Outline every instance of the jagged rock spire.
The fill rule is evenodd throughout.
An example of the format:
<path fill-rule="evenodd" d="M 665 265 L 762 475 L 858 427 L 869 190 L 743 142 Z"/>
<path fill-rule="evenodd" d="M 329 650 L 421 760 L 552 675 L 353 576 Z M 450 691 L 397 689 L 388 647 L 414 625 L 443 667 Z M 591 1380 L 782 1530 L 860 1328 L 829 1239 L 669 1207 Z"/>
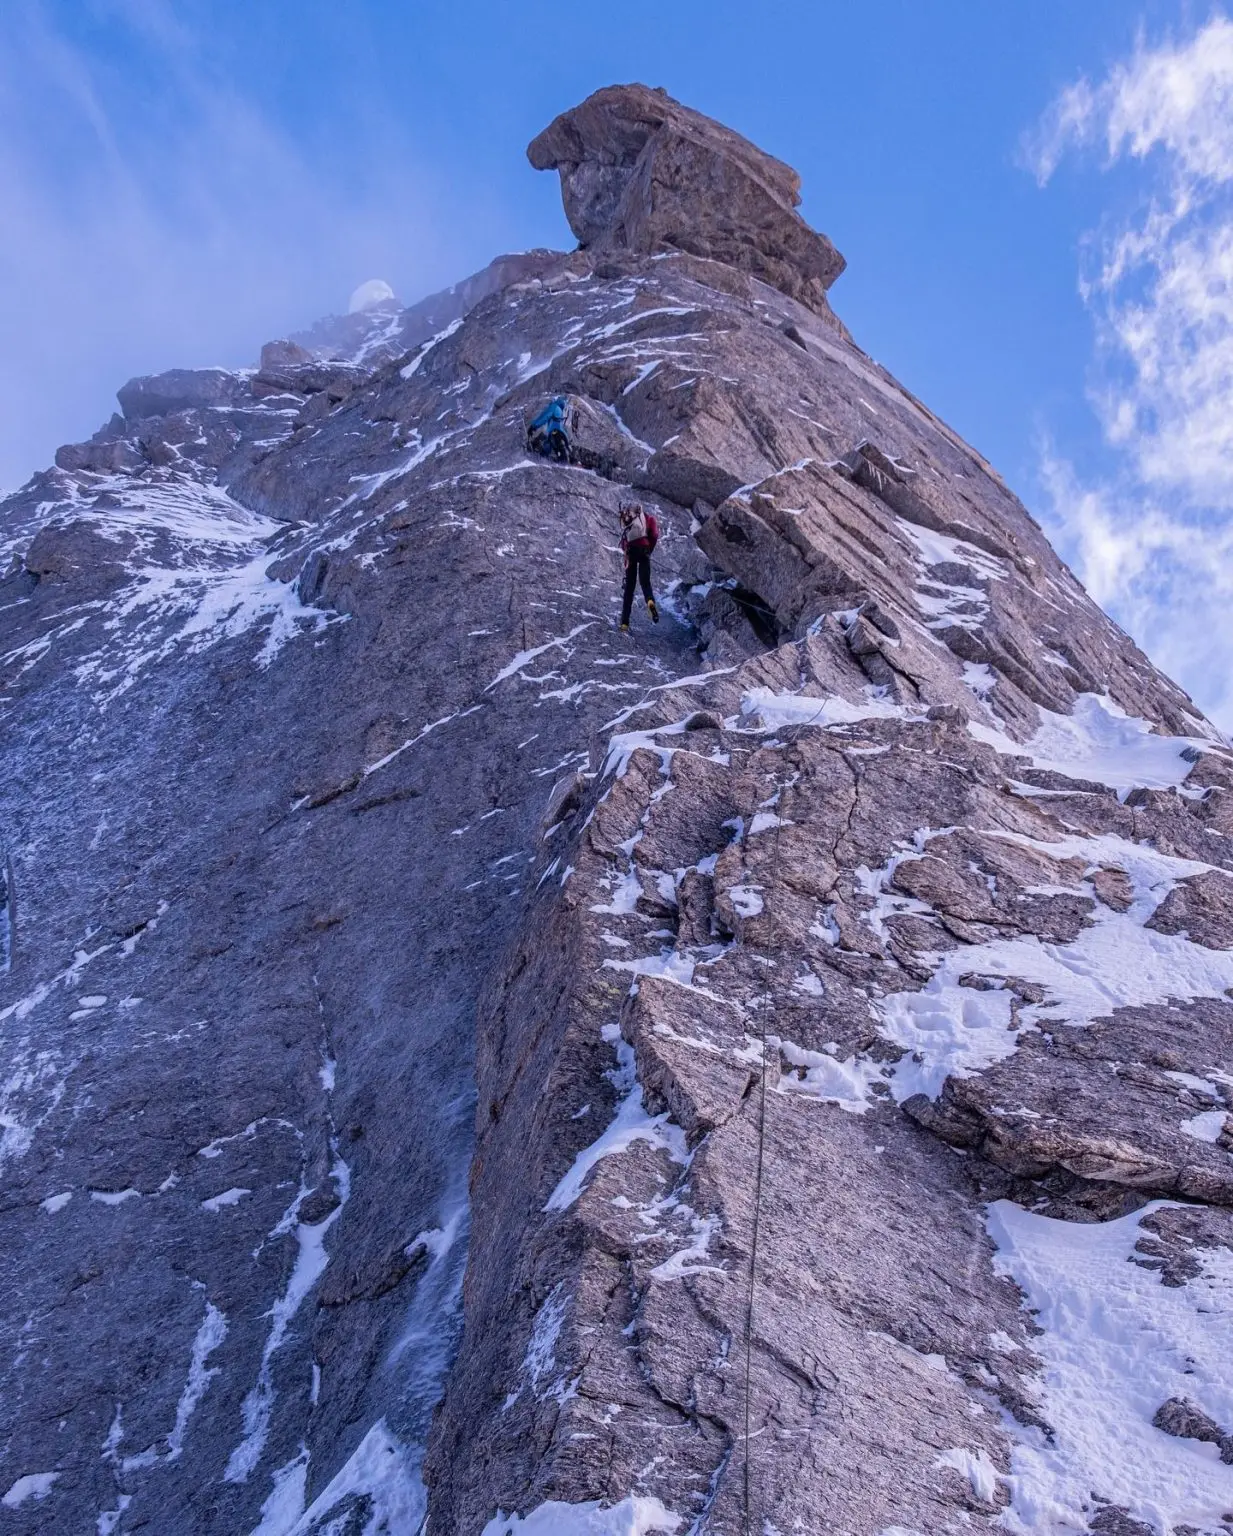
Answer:
<path fill-rule="evenodd" d="M 844 259 L 826 237 L 810 228 L 795 210 L 800 200 L 799 174 L 723 125 L 674 101 L 664 90 L 633 84 L 603 88 L 554 120 L 527 148 L 533 167 L 559 170 L 565 214 L 581 245 L 647 254 L 674 248 L 744 270 L 820 312 L 829 313 L 824 294 L 845 267 Z"/>

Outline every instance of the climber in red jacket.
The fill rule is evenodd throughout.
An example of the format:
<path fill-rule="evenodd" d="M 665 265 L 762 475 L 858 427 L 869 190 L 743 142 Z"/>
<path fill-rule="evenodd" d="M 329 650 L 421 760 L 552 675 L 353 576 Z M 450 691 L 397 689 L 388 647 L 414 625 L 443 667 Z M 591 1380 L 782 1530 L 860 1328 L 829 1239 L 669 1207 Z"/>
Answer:
<path fill-rule="evenodd" d="M 654 515 L 644 509 L 640 503 L 634 502 L 621 506 L 619 513 L 622 531 L 621 546 L 625 559 L 625 575 L 620 629 L 624 632 L 629 630 L 635 587 L 639 581 L 652 622 L 659 622 L 659 614 L 652 590 L 650 568 L 650 556 L 658 540 L 658 524 Z"/>

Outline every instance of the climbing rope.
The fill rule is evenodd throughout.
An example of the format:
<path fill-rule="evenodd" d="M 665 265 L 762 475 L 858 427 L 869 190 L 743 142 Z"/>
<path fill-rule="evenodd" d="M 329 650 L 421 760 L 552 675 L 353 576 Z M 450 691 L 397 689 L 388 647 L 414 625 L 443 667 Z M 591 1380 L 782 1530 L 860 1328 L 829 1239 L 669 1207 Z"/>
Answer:
<path fill-rule="evenodd" d="M 750 1536 L 752 1512 L 751 1483 L 751 1380 L 752 1336 L 754 1323 L 756 1272 L 765 1143 L 766 1081 L 766 1038 L 763 1030 L 761 1044 L 761 1063 L 758 1147 L 756 1163 L 755 1188 L 746 1319 L 744 1399 L 744 1458 L 743 1463 L 744 1529 L 746 1536 Z"/>
<path fill-rule="evenodd" d="M 766 1129 L 767 1032 L 764 1024 L 760 1031 L 760 1074 L 758 1134 L 745 1335 L 743 1497 L 744 1512 L 743 1523 L 744 1536 L 752 1536 L 751 1376 L 752 1372 L 752 1337 L 754 1328 L 757 1263 L 765 1154 Z M 785 728 L 782 733 L 785 748 L 796 743 L 805 730 L 816 721 L 825 708 L 825 699 L 809 719 Z M 771 860 L 771 884 L 777 886 L 780 867 L 780 835 L 783 819 L 777 814 Z M 775 907 L 773 901 L 768 908 L 766 947 L 772 950 L 775 936 Z M 764 1006 L 773 1008 L 773 991 L 769 967 L 766 972 Z M 787 785 L 780 782 L 775 799 L 777 805 Z M 790 742 L 786 739 L 791 731 L 797 733 Z"/>

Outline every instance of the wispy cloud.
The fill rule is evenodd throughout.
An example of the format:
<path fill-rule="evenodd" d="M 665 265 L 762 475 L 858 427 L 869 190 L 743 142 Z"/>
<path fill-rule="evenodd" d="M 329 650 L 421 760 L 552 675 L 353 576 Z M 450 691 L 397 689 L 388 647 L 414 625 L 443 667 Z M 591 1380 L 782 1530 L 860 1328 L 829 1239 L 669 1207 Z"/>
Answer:
<path fill-rule="evenodd" d="M 1186 515 L 1157 502 L 1142 488 L 1097 480 L 1081 481 L 1073 465 L 1047 445 L 1042 452 L 1040 468 L 1054 534 L 1094 599 L 1114 616 L 1168 674 L 1182 681 L 1206 712 L 1228 732 L 1233 731 L 1233 691 L 1227 658 L 1233 639 L 1233 529 L 1225 519 Z"/>
<path fill-rule="evenodd" d="M 1233 21 L 1217 14 L 1189 37 L 1152 44 L 1141 38 L 1132 56 L 1095 83 L 1083 79 L 1063 91 L 1025 142 L 1025 158 L 1043 188 L 1069 155 L 1098 154 L 1104 168 L 1136 163 L 1143 194 L 1135 214 L 1088 236 L 1079 287 L 1095 321 L 1096 356 L 1091 398 L 1106 440 L 1117 453 L 1118 470 L 1102 484 L 1083 485 L 1074 470 L 1048 451 L 1041 467 L 1061 539 L 1090 589 L 1226 726 L 1233 725 L 1233 679 L 1225 659 L 1233 642 L 1233 260 Z"/>
<path fill-rule="evenodd" d="M 5 239 L 0 245 L 0 333 L 4 338 L 0 391 L 0 489 L 11 486 L 48 458 L 58 442 L 88 434 L 111 411 L 113 390 L 130 374 L 165 367 L 250 361 L 261 341 L 344 305 L 354 284 L 373 275 L 388 278 L 408 297 L 459 276 L 467 264 L 460 199 L 427 165 L 400 110 L 378 111 L 336 79 L 313 109 L 322 131 L 307 139 L 240 83 L 212 37 L 183 18 L 203 15 L 156 0 L 8 0 L 0 9 L 0 206 L 4 207 Z"/>
<path fill-rule="evenodd" d="M 1227 181 L 1233 159 L 1233 23 L 1219 13 L 1184 42 L 1168 41 L 1151 48 L 1142 36 L 1131 59 L 1113 67 L 1104 81 L 1095 84 L 1084 78 L 1062 91 L 1024 142 L 1028 160 L 1042 185 L 1050 179 L 1064 156 L 1077 146 L 1103 145 L 1111 162 L 1124 153 L 1143 159 L 1160 147 L 1168 151 L 1175 168 L 1187 177 Z"/>

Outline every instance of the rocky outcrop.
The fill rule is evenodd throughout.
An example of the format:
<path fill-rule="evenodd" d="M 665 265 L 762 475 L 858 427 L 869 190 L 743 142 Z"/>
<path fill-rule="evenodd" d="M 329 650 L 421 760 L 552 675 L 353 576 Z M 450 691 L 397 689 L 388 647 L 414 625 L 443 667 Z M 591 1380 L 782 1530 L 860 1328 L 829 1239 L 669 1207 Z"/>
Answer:
<path fill-rule="evenodd" d="M 402 356 L 460 320 L 484 298 L 517 284 L 550 281 L 568 273 L 578 265 L 566 254 L 541 248 L 498 257 L 486 267 L 455 285 L 405 308 L 393 301 L 344 316 L 330 316 L 282 344 L 296 346 L 324 361 L 345 361 L 374 367 Z"/>
<path fill-rule="evenodd" d="M 1171 1398 L 1158 1409 L 1153 1419 L 1154 1426 L 1174 1436 L 1217 1445 L 1223 1462 L 1233 1462 L 1233 1435 L 1226 1434 L 1208 1415 L 1183 1398 Z"/>
<path fill-rule="evenodd" d="M 242 381 L 224 369 L 172 370 L 160 375 L 135 379 L 122 387 L 117 395 L 126 420 L 166 416 L 188 409 L 226 406 L 241 403 L 246 393 Z"/>
<path fill-rule="evenodd" d="M 529 145 L 528 156 L 535 169 L 558 169 L 566 215 L 583 248 L 650 255 L 676 249 L 754 275 L 829 319 L 826 292 L 845 267 L 843 259 L 828 239 L 810 228 L 795 210 L 801 199 L 798 173 L 716 122 L 675 102 L 664 90 L 630 85 L 602 89 L 560 116 Z"/>
<path fill-rule="evenodd" d="M 514 1536 L 591 1531 L 891 1533 L 1217 1531 L 1233 1508 L 1226 1298 L 1232 1263 L 1233 753 L 1187 698 L 1093 605 L 997 474 L 819 312 L 807 251 L 798 292 L 746 249 L 724 251 L 699 211 L 699 251 L 663 240 L 498 261 L 471 292 L 372 310 L 266 348 L 257 370 L 137 380 L 112 422 L 0 506 L 0 696 L 6 759 L 0 794 L 4 1392 L 0 1393 L 0 1507 L 17 1534 L 159 1531 L 159 1536 Z M 624 201 L 682 137 L 794 219 L 792 174 L 683 108 L 623 91 L 580 109 L 572 198 Z M 617 507 L 635 494 L 658 514 L 661 621 L 618 633 Z M 577 414 L 580 464 L 528 457 L 526 421 L 556 394 Z"/>
<path fill-rule="evenodd" d="M 442 1530 L 478 1529 L 490 1508 L 614 1505 L 635 1489 L 710 1532 L 758 1529 L 995 1530 L 1016 1498 L 1016 1448 L 997 1420 L 1058 1434 L 1063 1461 L 1075 1452 L 1033 1379 L 1041 1341 L 988 1253 L 982 1213 L 993 1201 L 1017 1201 L 1045 1226 L 1128 1218 L 1155 1197 L 1209 1202 L 1218 1244 L 1233 1243 L 1227 1039 L 1232 928 L 1208 964 L 1193 937 L 1166 959 L 1155 984 L 1134 974 L 1163 890 L 1185 891 L 1224 850 L 1183 796 L 1170 795 L 1146 814 L 1089 785 L 1056 803 L 1008 780 L 1005 756 L 987 749 L 958 710 L 880 708 L 861 688 L 861 656 L 847 655 L 821 630 L 647 709 L 537 859 L 572 871 L 564 891 L 541 885 L 523 939 L 481 1013 L 474 1239 L 467 1283 L 468 1324 L 429 1465 Z M 1062 980 L 1090 974 L 1103 948 L 1130 975 L 1101 974 L 1090 1002 Z M 1108 1464 L 1098 1494 L 1127 1477 Z"/>

